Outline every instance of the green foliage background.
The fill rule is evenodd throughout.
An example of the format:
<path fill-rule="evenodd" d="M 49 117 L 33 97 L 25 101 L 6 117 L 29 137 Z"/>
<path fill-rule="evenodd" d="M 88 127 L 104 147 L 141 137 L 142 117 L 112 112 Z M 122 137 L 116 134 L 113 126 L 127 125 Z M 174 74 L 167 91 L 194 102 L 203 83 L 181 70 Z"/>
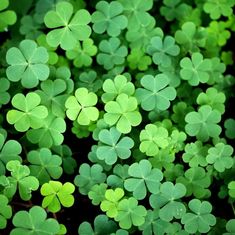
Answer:
<path fill-rule="evenodd" d="M 235 17 L 233 11 L 235 0 L 105 0 L 86 1 L 82 0 L 0 0 L 0 198 L 0 234 L 20 235 L 25 234 L 46 234 L 50 235 L 69 234 L 123 235 L 134 234 L 155 235 L 219 234 L 230 235 L 235 234 L 235 176 L 234 143 L 235 135 L 234 86 L 235 82 L 234 63 L 234 45 Z M 83 215 L 87 208 L 83 203 L 84 198 L 94 206 L 88 222 Z M 65 219 L 67 211 L 76 211 L 80 219 L 72 218 L 72 223 Z"/>

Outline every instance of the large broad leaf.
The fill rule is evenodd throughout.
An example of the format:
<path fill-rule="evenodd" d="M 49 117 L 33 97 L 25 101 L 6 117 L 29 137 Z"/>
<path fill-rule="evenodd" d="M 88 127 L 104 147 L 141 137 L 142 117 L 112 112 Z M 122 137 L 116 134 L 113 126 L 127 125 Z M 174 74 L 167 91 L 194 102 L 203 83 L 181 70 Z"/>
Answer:
<path fill-rule="evenodd" d="M 74 48 L 79 40 L 84 40 L 90 37 L 91 32 L 91 28 L 87 25 L 91 21 L 91 17 L 88 11 L 84 9 L 79 10 L 73 15 L 74 10 L 72 4 L 68 2 L 60 2 L 56 5 L 56 9 L 48 12 L 47 13 L 44 19 L 47 28 L 54 29 L 47 34 L 47 41 L 50 46 L 55 47 L 60 45 L 62 49 L 66 50 L 70 50 Z"/>
<path fill-rule="evenodd" d="M 134 163 L 130 166 L 128 170 L 128 174 L 130 175 L 130 178 L 126 179 L 124 183 L 124 187 L 129 191 L 133 192 L 134 197 L 139 200 L 144 199 L 146 196 L 148 191 L 152 193 L 158 193 L 160 184 L 160 182 L 163 178 L 162 172 L 158 169 L 152 169 L 151 163 L 146 160 L 142 160 L 138 163 Z"/>
<path fill-rule="evenodd" d="M 49 58 L 46 48 L 42 47 L 38 47 L 36 43 L 32 40 L 24 40 L 20 42 L 19 48 L 13 47 L 8 50 L 6 56 L 7 63 L 10 65 L 7 69 L 6 72 L 8 79 L 13 82 L 21 81 L 22 86 L 26 88 L 32 88 L 36 87 L 39 83 L 39 81 L 43 81 L 47 79 L 49 75 L 49 68 L 46 64 Z"/>
<path fill-rule="evenodd" d="M 155 76 L 155 77 L 151 75 L 146 75 L 141 78 L 141 84 L 144 88 L 138 88 L 136 91 L 136 96 L 141 105 L 142 108 L 147 111 L 150 111 L 155 109 L 164 110 L 168 109 L 170 105 L 170 101 L 174 100 L 176 97 L 176 91 L 174 87 L 169 86 L 170 81 L 166 75 L 162 74 L 159 74 Z"/>
<path fill-rule="evenodd" d="M 15 214 L 13 218 L 13 225 L 17 228 L 15 228 L 11 231 L 10 235 L 19 235 L 23 234 L 28 235 L 32 234 L 49 235 L 55 235 L 59 233 L 60 227 L 59 223 L 54 219 L 45 219 L 47 218 L 47 214 L 45 210 L 38 206 L 34 206 L 28 211 L 30 212 L 24 211 L 20 211 Z"/>

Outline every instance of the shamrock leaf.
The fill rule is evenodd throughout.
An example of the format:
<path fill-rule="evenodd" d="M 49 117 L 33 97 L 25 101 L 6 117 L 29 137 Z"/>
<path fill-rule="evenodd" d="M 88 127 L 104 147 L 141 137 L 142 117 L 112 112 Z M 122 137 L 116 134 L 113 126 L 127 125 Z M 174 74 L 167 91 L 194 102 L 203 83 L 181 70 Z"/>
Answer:
<path fill-rule="evenodd" d="M 231 118 L 229 119 L 227 119 L 224 124 L 224 125 L 226 129 L 225 134 L 227 138 L 231 139 L 235 139 L 235 120 Z"/>
<path fill-rule="evenodd" d="M 106 212 L 107 216 L 111 218 L 115 218 L 118 214 L 118 208 L 117 210 L 118 203 L 123 197 L 124 196 L 124 192 L 123 189 L 119 188 L 117 188 L 114 190 L 110 189 L 106 190 L 105 195 L 105 199 L 101 202 L 100 207 L 102 211 Z"/>
<path fill-rule="evenodd" d="M 91 28 L 88 24 L 91 20 L 91 16 L 87 10 L 83 9 L 78 10 L 75 14 L 73 14 L 74 10 L 73 5 L 68 2 L 58 2 L 56 6 L 55 10 L 52 10 L 47 13 L 44 18 L 45 25 L 49 28 L 54 30 L 50 31 L 47 35 L 47 41 L 50 46 L 55 47 L 60 45 L 62 49 L 67 50 L 74 49 L 78 41 L 82 41 L 90 37 L 91 32 Z"/>
<path fill-rule="evenodd" d="M 187 123 L 185 127 L 185 130 L 189 136 L 196 136 L 198 140 L 200 140 L 204 142 L 208 140 L 210 136 L 214 138 L 219 136 L 221 132 L 221 127 L 216 123 L 219 123 L 221 119 L 221 115 L 219 111 L 215 110 L 214 110 L 208 105 L 204 105 L 199 108 L 198 112 L 193 111 L 193 112 L 188 113 L 185 118 L 185 120 Z"/>
<path fill-rule="evenodd" d="M 119 224 L 120 228 L 125 229 L 130 229 L 132 225 L 137 226 L 141 226 L 145 221 L 145 216 L 147 215 L 147 211 L 144 206 L 140 205 L 138 205 L 138 201 L 135 198 L 131 197 L 130 198 L 121 200 L 118 204 L 117 210 L 118 210 L 117 216 L 114 219 L 119 222 Z"/>
<path fill-rule="evenodd" d="M 10 235 L 17 235 L 22 234 L 22 233 L 26 235 L 35 234 L 41 234 L 56 235 L 59 233 L 60 227 L 59 223 L 54 219 L 46 219 L 47 215 L 46 211 L 42 208 L 38 206 L 34 206 L 28 211 L 30 212 L 24 211 L 19 211 L 14 215 L 13 220 L 13 225 L 17 228 L 15 228 L 11 231 Z"/>
<path fill-rule="evenodd" d="M 132 49 L 136 48 L 141 49 L 145 51 L 150 42 L 150 39 L 155 36 L 163 37 L 163 32 L 161 28 L 155 26 L 156 23 L 153 17 L 147 17 L 150 19 L 139 25 L 136 25 L 136 21 L 134 27 L 132 27 L 128 28 L 128 30 L 126 34 L 126 38 L 129 43 L 130 41 L 130 48 Z M 141 1 L 131 0 L 127 2 L 130 3 L 135 4 L 137 3 L 141 5 L 143 4 Z M 132 11 L 134 10 L 132 6 L 130 6 Z M 152 2 L 152 0 L 148 0 L 148 2 Z M 145 0 L 144 6 L 145 5 L 146 1 Z M 135 16 L 135 10 L 133 13 L 134 13 Z M 129 18 L 128 21 L 129 23 Z"/>
<path fill-rule="evenodd" d="M 150 42 L 150 46 L 147 47 L 147 50 L 148 54 L 152 55 L 153 62 L 157 65 L 163 65 L 164 67 L 168 67 L 171 65 L 172 61 L 172 57 L 173 57 L 177 56 L 180 52 L 180 49 L 178 45 L 175 45 L 175 40 L 174 38 L 170 36 L 166 36 L 164 39 L 164 41 L 161 37 L 157 36 L 155 37 L 153 37 Z"/>
<path fill-rule="evenodd" d="M 40 85 L 41 89 L 36 91 L 37 93 L 41 98 L 41 104 L 45 105 L 48 109 L 50 109 L 55 116 L 64 118 L 65 116 L 65 110 L 64 106 L 65 102 L 68 97 L 68 94 L 65 94 L 67 87 L 67 85 L 65 81 L 61 79 L 55 79 L 54 81 L 50 80 L 43 81 Z"/>
<path fill-rule="evenodd" d="M 213 110 L 218 110 L 222 115 L 225 111 L 225 107 L 224 103 L 226 98 L 223 92 L 218 92 L 216 88 L 212 87 L 211 87 L 206 90 L 206 93 L 201 92 L 198 96 L 196 101 L 198 105 L 210 105 Z"/>
<path fill-rule="evenodd" d="M 99 139 L 102 144 L 98 146 L 97 151 L 97 155 L 98 159 L 103 160 L 109 165 L 113 165 L 117 160 L 118 157 L 122 159 L 126 159 L 130 157 L 131 153 L 130 149 L 134 146 L 134 142 L 131 138 L 126 136 L 122 138 L 119 137 L 121 137 L 121 133 L 114 127 L 113 126 L 110 130 L 104 129 L 100 131 L 99 135 Z"/>
<path fill-rule="evenodd" d="M 73 62 L 74 66 L 80 68 L 84 66 L 87 67 L 91 65 L 92 63 L 92 56 L 96 55 L 97 51 L 97 47 L 94 44 L 93 40 L 89 38 L 87 39 L 85 39 L 82 43 L 78 42 L 76 46 L 76 47 L 71 50 L 66 51 L 66 57 L 71 60 L 73 60 Z"/>
<path fill-rule="evenodd" d="M 18 155 L 21 153 L 22 149 L 21 145 L 16 141 L 14 140 L 10 140 L 6 141 L 6 135 L 5 137 L 3 133 L 0 133 L 0 175 L 4 175 L 5 173 L 5 167 L 8 162 L 12 160 L 16 160 L 21 161 L 21 157 Z"/>
<path fill-rule="evenodd" d="M 57 181 L 49 181 L 49 183 L 44 183 L 41 188 L 40 191 L 42 196 L 45 196 L 42 202 L 42 207 L 44 208 L 48 208 L 48 210 L 54 213 L 60 211 L 61 209 L 61 205 L 65 207 L 71 207 L 74 203 L 74 196 L 70 194 L 74 193 L 75 187 L 72 183 L 68 182 L 67 182 L 63 184 L 61 182 Z"/>
<path fill-rule="evenodd" d="M 26 88 L 32 88 L 36 87 L 39 83 L 39 81 L 43 81 L 47 79 L 49 75 L 49 68 L 46 64 L 49 58 L 46 48 L 42 47 L 37 47 L 37 45 L 34 41 L 30 40 L 22 40 L 19 45 L 19 49 L 15 47 L 11 47 L 7 52 L 6 57 L 7 62 L 10 66 L 6 69 L 6 73 L 9 80 L 13 82 L 21 81 L 22 86 Z"/>
<path fill-rule="evenodd" d="M 231 34 L 229 30 L 226 30 L 226 26 L 225 22 L 219 21 L 221 22 L 213 21 L 212 21 L 207 29 L 208 32 L 211 37 L 215 42 L 216 44 L 220 46 L 224 46 L 227 42 L 227 41 L 231 36 Z"/>
<path fill-rule="evenodd" d="M 23 94 L 19 93 L 15 95 L 12 99 L 12 105 L 17 109 L 15 109 L 8 111 L 7 115 L 7 119 L 8 123 L 13 124 L 14 124 L 15 129 L 20 132 L 24 132 L 28 130 L 30 127 L 35 129 L 40 128 L 43 124 L 44 120 L 47 116 L 48 115 L 48 111 L 46 107 L 42 105 L 39 105 L 41 101 L 41 99 L 39 95 L 34 92 L 29 92 L 25 97 Z"/>
<path fill-rule="evenodd" d="M 101 97 L 103 102 L 106 103 L 113 100 L 119 95 L 123 93 L 128 95 L 129 96 L 133 95 L 135 90 L 134 84 L 133 83 L 128 81 L 126 77 L 123 75 L 118 75 L 116 76 L 115 76 L 114 80 L 108 79 L 105 80 L 103 84 L 103 88 L 104 92 Z"/>
<path fill-rule="evenodd" d="M 51 178 L 56 179 L 57 179 L 61 176 L 63 171 L 61 167 L 62 159 L 57 155 L 52 155 L 51 151 L 49 149 L 45 148 L 41 148 L 40 150 L 36 151 L 34 150 L 29 152 L 27 156 L 27 159 L 31 165 L 29 165 L 29 168 L 32 176 L 34 176 L 38 178 L 40 184 L 42 184 L 49 181 Z"/>
<path fill-rule="evenodd" d="M 130 165 L 126 165 L 116 164 L 113 169 L 113 175 L 109 175 L 107 179 L 107 184 L 113 188 L 123 188 L 124 183 L 125 181 L 129 176 L 128 172 L 129 166 Z"/>
<path fill-rule="evenodd" d="M 57 146 L 53 146 L 52 148 L 52 152 L 54 152 L 62 158 L 62 166 L 65 173 L 69 174 L 73 174 L 76 167 L 77 167 L 77 163 L 75 159 L 72 156 L 72 152 L 70 148 L 66 145 L 61 145 Z"/>
<path fill-rule="evenodd" d="M 103 174 L 103 168 L 101 165 L 97 164 L 95 164 L 90 167 L 88 164 L 84 163 L 80 166 L 79 171 L 79 175 L 76 176 L 74 180 L 75 185 L 79 187 L 79 192 L 84 195 L 87 195 L 88 193 L 95 184 L 104 183 L 106 179 L 106 176 L 104 172 Z"/>
<path fill-rule="evenodd" d="M 213 164 L 214 168 L 219 172 L 223 172 L 227 169 L 231 168 L 233 165 L 234 161 L 232 156 L 233 150 L 232 146 L 224 144 L 225 143 L 217 143 L 215 146 L 208 149 L 208 155 L 206 156 L 206 160 L 209 164 Z"/>
<path fill-rule="evenodd" d="M 202 29 L 196 27 L 195 23 L 191 22 L 186 22 L 182 25 L 182 29 L 181 30 L 177 30 L 175 34 L 175 38 L 176 42 L 182 46 L 187 53 L 188 51 L 192 53 L 197 52 L 199 52 L 200 48 L 201 48 L 205 47 L 206 41 L 206 31 Z"/>
<path fill-rule="evenodd" d="M 212 207 L 210 203 L 206 201 L 201 201 L 197 199 L 193 199 L 188 203 L 189 209 L 193 212 L 187 213 L 182 217 L 181 222 L 184 226 L 185 230 L 189 233 L 195 234 L 197 232 L 203 233 L 207 233 L 210 231 L 211 227 L 215 225 L 216 223 L 216 219 L 214 215 L 210 214 L 212 210 Z"/>
<path fill-rule="evenodd" d="M 109 165 L 104 162 L 106 161 L 100 160 L 97 158 L 97 154 L 96 154 L 98 146 L 97 145 L 93 145 L 92 148 L 93 149 L 89 152 L 88 156 L 89 160 L 93 163 L 96 163 L 102 166 L 102 168 L 106 171 L 108 171 L 112 169 L 112 165 Z"/>
<path fill-rule="evenodd" d="M 141 122 L 142 118 L 140 113 L 137 110 L 137 101 L 135 97 L 128 97 L 128 95 L 124 93 L 121 94 L 116 97 L 116 101 L 110 101 L 105 105 L 105 109 L 106 113 L 104 115 L 104 119 L 107 124 L 111 126 L 116 125 L 117 130 L 122 133 L 126 134 L 130 132 L 132 128 L 132 126 L 138 126 Z"/>
<path fill-rule="evenodd" d="M 142 235 L 155 234 L 164 235 L 167 227 L 169 226 L 168 222 L 164 221 L 159 218 L 158 211 L 154 210 L 155 211 L 149 210 L 147 211 L 147 215 L 145 218 L 145 223 L 140 226 L 139 227 L 140 230 L 143 231 Z"/>
<path fill-rule="evenodd" d="M 186 196 L 191 196 L 192 194 L 197 198 L 202 198 L 207 197 L 210 195 L 210 191 L 207 189 L 210 185 L 211 184 L 211 180 L 208 174 L 208 173 L 205 172 L 204 168 L 198 167 L 193 167 L 185 171 L 184 177 L 182 176 L 178 177 L 176 182 L 184 184 L 186 186 L 187 190 Z"/>
<path fill-rule="evenodd" d="M 40 35 L 42 34 L 41 28 L 41 24 L 38 22 L 36 16 L 26 15 L 21 18 L 21 25 L 19 30 L 21 34 L 25 36 L 25 38 L 30 39 L 35 39 Z"/>
<path fill-rule="evenodd" d="M 173 218 L 180 219 L 186 213 L 186 209 L 183 203 L 178 201 L 176 201 L 186 195 L 186 189 L 184 185 L 180 183 L 176 183 L 175 185 L 171 182 L 164 182 L 160 187 L 160 189 L 158 193 L 150 196 L 150 202 L 151 206 L 155 209 L 160 209 L 159 211 L 159 215 L 160 219 L 161 219 L 168 222 L 172 220 Z"/>
<path fill-rule="evenodd" d="M 208 147 L 203 145 L 201 141 L 197 141 L 194 143 L 190 143 L 186 144 L 185 149 L 185 153 L 184 151 L 182 158 L 183 156 L 183 161 L 190 164 L 188 165 L 191 167 L 195 167 L 199 166 L 199 165 L 204 167 L 207 166 L 208 163 L 207 163 L 206 159 Z"/>
<path fill-rule="evenodd" d="M 141 71 L 143 71 L 147 70 L 149 65 L 151 65 L 152 61 L 150 57 L 146 55 L 145 55 L 144 51 L 136 48 L 132 49 L 130 54 L 129 54 L 127 58 L 128 64 L 129 66 L 132 70 L 137 69 Z"/>
<path fill-rule="evenodd" d="M 232 15 L 233 10 L 232 8 L 235 4 L 234 0 L 206 0 L 206 1 L 203 6 L 203 10 L 207 13 L 210 14 L 210 18 L 213 19 L 218 19 L 222 16 L 221 15 L 225 16 L 229 17 L 228 16 Z"/>
<path fill-rule="evenodd" d="M 0 194 L 0 229 L 2 229 L 6 228 L 7 224 L 7 219 L 10 219 L 12 215 L 12 210 L 11 206 L 8 205 L 8 198 L 4 195 Z"/>
<path fill-rule="evenodd" d="M 141 26 L 147 27 L 146 26 L 149 22 L 151 19 L 151 17 L 149 13 L 146 12 L 151 9 L 152 9 L 153 5 L 153 1 L 151 0 L 147 0 L 144 2 L 143 2 L 139 0 L 131 0 L 127 1 L 123 0 L 119 0 L 119 1 L 122 5 L 124 9 L 124 14 L 127 16 L 128 20 L 128 29 L 134 29 L 138 30 Z"/>
<path fill-rule="evenodd" d="M 0 32 L 2 32 L 7 29 L 8 24 L 9 25 L 13 25 L 16 22 L 17 16 L 15 12 L 11 10 L 6 10 L 6 8 L 7 8 L 9 4 L 9 0 L 1 0 L 0 7 Z"/>
<path fill-rule="evenodd" d="M 28 140 L 32 143 L 36 144 L 38 143 L 40 148 L 41 147 L 45 147 L 49 148 L 53 146 L 56 146 L 61 145 L 64 139 L 63 133 L 65 132 L 66 128 L 66 124 L 64 119 L 60 117 L 56 117 L 50 114 L 49 114 L 47 118 L 45 118 L 42 127 L 41 127 L 37 129 L 31 129 L 27 131 L 26 136 Z"/>
<path fill-rule="evenodd" d="M 164 5 L 162 7 L 161 5 L 160 11 L 161 15 L 163 15 L 166 19 L 168 21 L 173 21 L 174 19 L 178 19 L 184 15 L 185 9 L 185 5 L 187 4 L 181 3 L 181 0 L 165 0 L 163 1 Z"/>
<path fill-rule="evenodd" d="M 90 71 L 81 73 L 79 77 L 78 78 L 77 87 L 83 87 L 87 88 L 90 91 L 95 93 L 102 87 L 103 81 L 97 77 L 97 73 L 93 70 L 88 70 Z"/>
<path fill-rule="evenodd" d="M 139 149 L 140 147 L 140 151 L 144 153 L 148 156 L 154 156 L 158 154 L 159 150 L 159 148 L 166 148 L 169 144 L 168 136 L 168 132 L 166 128 L 162 127 L 157 127 L 156 125 L 152 124 L 147 124 L 145 127 L 145 129 L 141 131 L 140 135 L 140 139 L 141 143 Z"/>
<path fill-rule="evenodd" d="M 201 53 L 197 52 L 196 52 L 192 54 L 191 59 L 187 57 L 183 58 L 180 62 L 181 69 L 180 72 L 181 77 L 183 80 L 187 80 L 190 85 L 192 86 L 196 86 L 200 83 L 206 83 L 209 79 L 209 73 L 208 73 L 211 69 L 211 67 L 212 65 L 210 60 L 208 59 L 203 59 L 203 55 Z"/>
<path fill-rule="evenodd" d="M 148 190 L 151 193 L 157 193 L 159 190 L 160 182 L 163 178 L 163 176 L 162 172 L 158 169 L 152 169 L 152 167 L 151 163 L 147 160 L 142 160 L 138 163 L 134 163 L 129 167 L 128 172 L 130 178 L 126 179 L 124 183 L 124 185 L 125 189 L 131 192 L 133 192 L 133 196 L 138 200 L 141 200 L 145 198 Z"/>
<path fill-rule="evenodd" d="M 184 102 L 182 101 L 179 102 L 174 105 L 173 106 L 173 115 L 172 113 L 171 117 L 173 121 L 173 122 L 177 123 L 180 128 L 184 129 L 185 123 L 185 121 L 181 119 L 183 118 L 181 117 L 185 117 L 187 113 L 190 113 L 188 112 L 193 111 L 193 108 Z"/>
<path fill-rule="evenodd" d="M 116 1 L 113 1 L 109 3 L 105 1 L 99 1 L 96 5 L 96 10 L 92 15 L 93 31 L 99 34 L 103 34 L 106 30 L 107 31 L 108 35 L 112 37 L 114 37 L 118 36 L 121 32 L 121 30 L 125 29 L 127 26 L 128 22 L 127 18 L 123 15 L 122 16 L 123 10 L 123 5 Z"/>
<path fill-rule="evenodd" d="M 98 109 L 96 107 L 92 107 L 97 103 L 98 100 L 96 94 L 92 92 L 87 92 L 89 91 L 85 88 L 78 88 L 75 92 L 75 96 L 70 96 L 66 101 L 65 106 L 67 110 L 66 112 L 67 116 L 70 120 L 77 120 L 78 123 L 82 125 L 89 125 L 91 121 L 95 121 L 98 119 L 99 113 Z"/>
<path fill-rule="evenodd" d="M 106 70 L 108 70 L 112 69 L 115 65 L 119 65 L 123 64 L 128 53 L 126 46 L 121 45 L 121 43 L 119 39 L 115 37 L 113 37 L 108 40 L 102 40 L 99 45 L 100 54 L 98 52 L 97 59 L 98 64 L 103 65 Z"/>
<path fill-rule="evenodd" d="M 117 227 L 115 222 L 111 220 L 105 215 L 97 215 L 94 221 L 94 230 L 92 227 L 89 222 L 84 222 L 81 224 L 80 225 L 78 230 L 78 234 L 83 235 L 109 235 L 116 231 Z"/>
<path fill-rule="evenodd" d="M 136 96 L 138 100 L 141 104 L 141 106 L 144 110 L 149 111 L 156 109 L 156 108 L 160 110 L 164 110 L 168 109 L 170 105 L 170 101 L 174 100 L 176 97 L 176 91 L 174 87 L 169 86 L 170 81 L 166 75 L 162 74 L 159 74 L 155 76 L 155 77 L 151 75 L 144 75 L 141 79 L 141 85 L 145 88 L 138 88 L 136 91 Z"/>
<path fill-rule="evenodd" d="M 60 79 L 64 80 L 66 83 L 66 89 L 65 93 L 68 94 L 72 93 L 74 90 L 74 82 L 71 78 L 71 72 L 69 68 L 63 64 L 62 66 L 56 69 L 55 68 L 54 70 L 52 66 L 51 73 L 50 75 L 53 80 Z"/>
<path fill-rule="evenodd" d="M 6 91 L 10 88 L 10 84 L 9 80 L 8 80 L 5 78 L 0 78 L 0 98 L 1 96 L 0 101 L 0 109 L 1 107 L 1 106 L 7 104 L 10 100 L 10 94 Z"/>
<path fill-rule="evenodd" d="M 107 188 L 107 184 L 103 183 L 102 183 L 97 185 L 97 184 L 92 187 L 88 194 L 88 197 L 92 200 L 92 204 L 95 205 L 99 205 L 104 199 L 105 201 L 105 195 Z"/>
<path fill-rule="evenodd" d="M 33 191 L 37 190 L 39 186 L 39 182 L 37 178 L 33 176 L 28 176 L 30 175 L 30 171 L 28 167 L 24 165 L 20 165 L 22 164 L 17 160 L 13 160 L 8 162 L 6 166 L 7 170 L 11 172 L 11 176 L 8 177 L 10 184 L 10 185 L 6 190 L 6 194 L 8 198 L 12 198 L 14 195 L 18 187 L 19 193 L 19 194 L 22 200 L 27 201 L 31 198 L 31 191 Z"/>

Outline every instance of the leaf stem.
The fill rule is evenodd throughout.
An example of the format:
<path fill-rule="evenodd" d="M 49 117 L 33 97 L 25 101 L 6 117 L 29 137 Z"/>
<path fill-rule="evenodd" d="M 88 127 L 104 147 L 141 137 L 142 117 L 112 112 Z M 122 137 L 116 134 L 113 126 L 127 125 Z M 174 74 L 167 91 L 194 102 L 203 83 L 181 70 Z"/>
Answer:
<path fill-rule="evenodd" d="M 233 203 L 231 202 L 230 204 L 232 208 L 233 212 L 234 216 L 235 214 L 235 209 Z"/>
<path fill-rule="evenodd" d="M 29 208 L 33 206 L 32 202 L 30 200 L 28 203 L 16 202 L 12 201 L 11 203 L 12 205 L 24 207 Z"/>

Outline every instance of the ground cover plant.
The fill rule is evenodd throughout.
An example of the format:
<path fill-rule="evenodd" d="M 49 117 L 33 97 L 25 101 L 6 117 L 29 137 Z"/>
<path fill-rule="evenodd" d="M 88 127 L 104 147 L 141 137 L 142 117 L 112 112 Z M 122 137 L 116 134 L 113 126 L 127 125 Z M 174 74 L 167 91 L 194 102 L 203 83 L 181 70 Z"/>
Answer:
<path fill-rule="evenodd" d="M 7 235 L 37 234 L 58 235 L 66 234 L 95 235 L 126 235 L 130 234 L 159 235 L 185 235 L 190 234 L 235 235 L 235 161 L 234 154 L 235 124 L 234 95 L 235 77 L 234 68 L 235 48 L 234 44 L 235 18 L 233 11 L 235 0 L 95 0 L 91 1 L 77 0 L 0 0 L 0 234 Z"/>

